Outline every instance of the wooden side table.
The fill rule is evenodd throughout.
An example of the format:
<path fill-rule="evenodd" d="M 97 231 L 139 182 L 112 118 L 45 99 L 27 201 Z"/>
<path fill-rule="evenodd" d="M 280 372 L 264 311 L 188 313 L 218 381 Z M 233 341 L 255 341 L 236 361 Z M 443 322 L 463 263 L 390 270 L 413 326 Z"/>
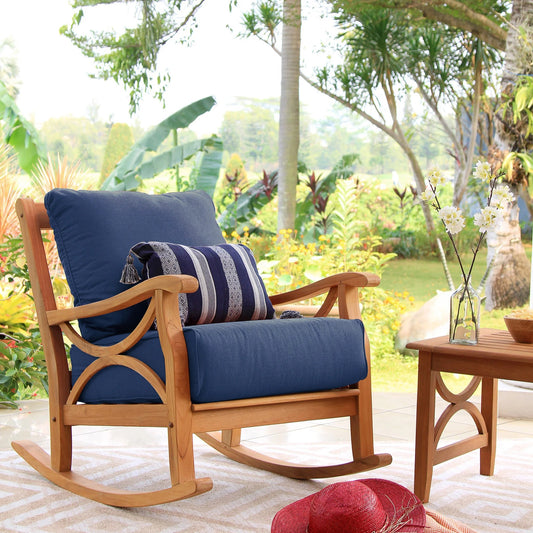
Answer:
<path fill-rule="evenodd" d="M 497 378 L 533 382 L 533 345 L 516 343 L 506 330 L 481 329 L 479 343 L 472 346 L 450 344 L 447 336 L 409 343 L 407 348 L 419 350 L 414 482 L 414 491 L 423 503 L 429 500 L 433 470 L 433 466 L 480 448 L 480 474 L 493 475 L 496 445 L 497 406 Z M 474 421 L 478 434 L 440 448 L 436 448 L 444 429 L 452 417 L 460 410 L 466 410 Z M 458 394 L 451 392 L 443 382 L 441 371 L 474 376 L 468 386 Z M 449 404 L 435 423 L 435 405 L 436 391 Z M 469 400 L 481 382 L 481 410 Z"/>

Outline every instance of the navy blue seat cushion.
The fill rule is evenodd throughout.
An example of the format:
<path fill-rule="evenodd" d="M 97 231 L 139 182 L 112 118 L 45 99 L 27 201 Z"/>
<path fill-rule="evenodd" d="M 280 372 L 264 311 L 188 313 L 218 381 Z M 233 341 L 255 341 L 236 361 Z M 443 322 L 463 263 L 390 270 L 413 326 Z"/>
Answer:
<path fill-rule="evenodd" d="M 368 371 L 364 345 L 364 328 L 361 320 L 347 320 L 332 318 L 305 318 L 290 320 L 272 320 L 220 323 L 188 326 L 183 329 L 188 351 L 191 397 L 192 403 L 200 403 L 324 390 L 347 386 L 365 378 Z M 140 403 L 160 401 L 152 387 L 141 377 L 128 368 L 116 366 L 105 368 L 90 380 L 79 400 L 87 403 Z M 149 331 L 139 344 L 127 353 L 145 362 L 164 380 L 164 361 L 156 331 Z M 73 384 L 93 358 L 72 346 L 71 352 Z M 97 341 L 98 345 L 109 345 L 123 339 L 124 334 Z"/>
<path fill-rule="evenodd" d="M 260 320 L 273 318 L 275 312 L 257 268 L 254 257 L 250 249 L 241 244 L 223 244 L 212 246 L 190 247 L 179 244 L 159 242 L 141 242 L 132 247 L 130 255 L 136 256 L 143 264 L 143 279 L 165 274 L 182 274 L 191 275 L 199 280 L 199 288 L 196 292 L 179 295 L 179 308 L 182 324 L 190 325 L 232 321 Z"/>
<path fill-rule="evenodd" d="M 165 241 L 194 246 L 208 246 L 225 242 L 217 223 L 213 203 L 208 194 L 202 191 L 192 191 L 154 195 L 129 191 L 77 191 L 66 189 L 55 189 L 46 194 L 44 201 L 57 244 L 60 258 L 76 305 L 83 305 L 113 296 L 129 288 L 119 282 L 125 261 L 131 247 L 141 241 Z M 81 333 L 87 340 L 92 341 L 112 335 L 132 331 L 146 308 L 146 304 L 140 304 L 133 308 L 97 317 L 80 320 Z"/>

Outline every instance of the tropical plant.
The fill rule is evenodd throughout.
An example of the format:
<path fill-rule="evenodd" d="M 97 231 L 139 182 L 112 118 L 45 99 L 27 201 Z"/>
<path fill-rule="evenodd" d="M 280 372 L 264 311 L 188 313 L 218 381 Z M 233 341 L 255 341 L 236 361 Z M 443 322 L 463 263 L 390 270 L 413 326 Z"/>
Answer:
<path fill-rule="evenodd" d="M 376 6 L 376 7 L 402 11 L 406 14 L 445 24 L 464 31 L 478 35 L 485 42 L 492 47 L 501 50 L 505 50 L 507 29 L 504 24 L 505 20 L 504 14 L 509 10 L 509 2 L 502 0 L 470 0 L 466 2 L 459 2 L 455 0 L 443 3 L 439 0 L 358 0 L 358 4 Z M 353 4 L 353 0 L 332 0 L 332 3 L 337 10 L 345 6 L 349 8 Z"/>
<path fill-rule="evenodd" d="M 511 147 L 512 148 L 503 159 L 502 166 L 509 179 L 513 180 L 513 174 L 517 173 L 519 169 L 515 167 L 515 162 L 519 163 L 523 171 L 521 176 L 527 179 L 533 172 L 533 157 L 531 153 L 533 146 L 533 78 L 529 75 L 523 75 L 518 77 L 516 85 L 510 95 L 504 95 L 504 100 L 501 106 L 501 115 L 502 128 L 509 135 L 513 137 L 514 141 Z"/>
<path fill-rule="evenodd" d="M 300 180 L 309 192 L 303 199 L 297 203 L 295 229 L 303 235 L 305 240 L 316 240 L 320 234 L 325 234 L 331 231 L 330 218 L 332 210 L 331 203 L 328 208 L 329 199 L 336 189 L 339 180 L 349 179 L 353 174 L 355 164 L 359 159 L 358 154 L 346 154 L 337 161 L 330 172 L 325 175 L 321 174 L 317 176 L 315 172 L 310 172 L 304 167 L 300 166 L 300 171 L 307 173 L 306 177 Z"/>
<path fill-rule="evenodd" d="M 30 175 L 33 170 L 40 159 L 44 157 L 44 154 L 38 134 L 34 126 L 22 116 L 15 102 L 2 81 L 0 81 L 0 124 L 1 124 L 5 143 L 13 147 L 18 157 L 18 163 L 21 169 Z"/>
<path fill-rule="evenodd" d="M 26 324 L 26 334 L 0 334 L 0 403 L 13 408 L 17 407 L 16 401 L 28 399 L 38 396 L 38 390 L 48 391 L 48 381 L 45 360 L 40 340 L 39 329 Z"/>
<path fill-rule="evenodd" d="M 260 225 L 257 216 L 262 208 L 277 196 L 278 182 L 278 175 L 277 171 L 268 174 L 264 169 L 262 178 L 249 187 L 227 206 L 218 218 L 218 222 L 222 230 L 229 234 L 235 231 L 239 234 L 243 233 L 244 227 L 251 228 L 251 232 L 260 231 Z"/>
<path fill-rule="evenodd" d="M 101 190 L 136 190 L 142 181 L 154 177 L 165 170 L 174 168 L 185 160 L 192 158 L 201 151 L 205 152 L 200 163 L 197 163 L 197 174 L 195 178 L 195 187 L 205 190 L 212 196 L 218 179 L 222 158 L 222 145 L 220 139 L 214 135 L 208 138 L 188 142 L 182 145 L 175 145 L 170 149 L 155 155 L 150 154 L 156 152 L 168 136 L 177 130 L 188 127 L 195 119 L 212 108 L 215 103 L 214 97 L 208 97 L 197 101 L 179 110 L 154 127 L 138 141 L 133 146 L 131 150 L 122 158 L 102 185 Z M 178 181 L 177 190 L 183 190 L 182 184 Z"/>
<path fill-rule="evenodd" d="M 14 207 L 16 200 L 21 194 L 21 187 L 13 171 L 15 157 L 10 152 L 8 146 L 0 143 L 0 243 L 5 236 L 13 236 L 19 233 L 18 223 Z"/>
<path fill-rule="evenodd" d="M 45 360 L 40 338 L 40 334 L 36 324 L 33 300 L 30 296 L 30 286 L 28 270 L 23 251 L 21 238 L 9 238 L 0 243 L 0 271 L 2 275 L 0 282 L 0 403 L 16 408 L 15 401 L 31 398 L 36 395 L 39 389 L 47 390 L 47 377 Z"/>
<path fill-rule="evenodd" d="M 50 154 L 48 154 L 46 162 L 40 161 L 37 165 L 35 172 L 32 176 L 33 196 L 37 199 L 43 198 L 46 193 L 55 188 L 84 189 L 90 189 L 95 186 L 90 182 L 86 173 L 80 169 L 80 162 L 69 163 L 66 157 L 61 158 L 57 153 L 56 163 Z"/>
<path fill-rule="evenodd" d="M 317 176 L 308 169 L 303 163 L 299 163 L 299 174 L 308 174 L 305 178 L 299 180 L 309 191 L 302 200 L 298 202 L 294 229 L 299 233 L 304 234 L 306 240 L 313 240 L 324 231 L 317 230 L 321 226 L 324 230 L 324 221 L 327 199 L 334 191 L 337 185 L 337 181 L 349 178 L 353 173 L 355 163 L 360 157 L 356 154 L 347 154 L 340 159 L 326 176 Z M 248 227 L 250 232 L 261 231 L 261 224 L 254 222 L 262 208 L 272 201 L 278 195 L 278 171 L 268 173 L 264 170 L 262 178 L 242 192 L 235 200 L 226 207 L 219 217 L 218 221 L 221 228 L 229 234 L 234 230 L 241 234 L 244 227 Z"/>
<path fill-rule="evenodd" d="M 219 180 L 213 199 L 215 205 L 218 213 L 223 212 L 229 204 L 236 201 L 249 185 L 248 176 L 242 160 L 238 154 L 234 153 L 231 156 L 226 166 L 224 177 Z"/>
<path fill-rule="evenodd" d="M 236 153 L 232 153 L 226 166 L 225 173 L 233 179 L 236 183 L 236 185 L 242 188 L 246 186 L 247 180 L 247 173 L 245 169 L 244 164 L 241 157 Z"/>
<path fill-rule="evenodd" d="M 328 275 L 346 271 L 367 271 L 382 275 L 388 263 L 395 255 L 377 252 L 381 242 L 381 237 L 362 233 L 363 224 L 358 215 L 359 194 L 354 194 L 356 185 L 352 180 L 341 180 L 330 200 L 334 207 L 332 215 L 332 233 L 320 236 L 316 242 L 304 242 L 299 234 L 293 230 L 282 230 L 278 235 L 269 235 L 258 233 L 249 233 L 246 227 L 243 234 L 233 232 L 227 236 L 228 239 L 246 244 L 252 249 L 257 260 L 257 264 L 268 292 L 273 294 L 290 290 L 320 279 Z M 394 353 L 394 339 L 399 327 L 399 317 L 412 305 L 407 294 L 398 294 L 378 288 L 367 291 L 361 290 L 361 303 L 365 320 L 373 346 L 373 357 L 381 358 Z M 319 304 L 320 298 L 306 303 Z"/>

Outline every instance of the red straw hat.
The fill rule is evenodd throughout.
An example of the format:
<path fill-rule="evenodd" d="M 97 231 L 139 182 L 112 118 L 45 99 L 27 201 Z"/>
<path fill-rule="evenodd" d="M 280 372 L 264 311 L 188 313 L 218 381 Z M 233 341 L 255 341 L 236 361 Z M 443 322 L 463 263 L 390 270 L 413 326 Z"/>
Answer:
<path fill-rule="evenodd" d="M 396 483 L 381 479 L 366 479 L 362 480 L 336 483 L 328 486 L 317 493 L 297 501 L 283 508 L 274 516 L 271 533 L 373 533 L 388 532 L 393 533 L 422 532 L 426 522 L 425 510 L 419 499 L 407 489 Z"/>

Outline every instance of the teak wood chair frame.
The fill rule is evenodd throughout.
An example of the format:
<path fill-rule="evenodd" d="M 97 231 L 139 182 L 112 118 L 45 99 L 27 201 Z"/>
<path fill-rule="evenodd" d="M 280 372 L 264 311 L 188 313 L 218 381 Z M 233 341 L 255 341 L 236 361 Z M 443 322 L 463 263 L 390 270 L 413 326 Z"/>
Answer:
<path fill-rule="evenodd" d="M 338 476 L 365 471 L 390 464 L 390 454 L 374 454 L 370 371 L 367 378 L 345 389 L 200 404 L 192 404 L 190 400 L 187 351 L 177 308 L 178 293 L 196 291 L 198 281 L 189 275 L 161 276 L 147 280 L 113 297 L 90 304 L 67 309 L 57 309 L 42 233 L 51 227 L 44 205 L 22 197 L 15 206 L 20 222 L 49 377 L 50 455 L 32 441 L 13 442 L 12 446 L 30 465 L 52 482 L 74 493 L 108 505 L 123 507 L 148 506 L 187 498 L 211 490 L 211 478 L 196 478 L 194 468 L 193 433 L 226 456 L 242 463 L 293 478 L 305 479 Z M 168 432 L 170 487 L 158 491 L 134 492 L 101 485 L 72 471 L 72 425 L 166 427 Z M 297 465 L 262 455 L 240 445 L 241 428 L 345 416 L 350 416 L 352 460 L 341 464 L 322 466 Z M 83 387 L 97 371 L 111 365 L 122 365 L 139 373 L 151 384 L 161 398 L 161 404 L 90 405 L 76 403 Z M 380 277 L 372 274 L 348 273 L 334 275 L 303 288 L 271 297 L 272 304 L 276 306 L 327 294 L 315 316 L 326 316 L 337 301 L 340 318 L 360 318 L 358 288 L 378 286 Z M 148 299 L 150 303 L 144 316 L 133 332 L 119 344 L 107 347 L 97 346 L 84 340 L 70 323 L 79 319 L 106 314 Z M 166 384 L 148 366 L 136 359 L 122 354 L 137 342 L 148 330 L 157 318 L 159 336 L 165 360 Z M 63 335 L 84 351 L 97 358 L 72 386 Z M 369 365 L 370 347 L 365 333 L 366 351 Z"/>

